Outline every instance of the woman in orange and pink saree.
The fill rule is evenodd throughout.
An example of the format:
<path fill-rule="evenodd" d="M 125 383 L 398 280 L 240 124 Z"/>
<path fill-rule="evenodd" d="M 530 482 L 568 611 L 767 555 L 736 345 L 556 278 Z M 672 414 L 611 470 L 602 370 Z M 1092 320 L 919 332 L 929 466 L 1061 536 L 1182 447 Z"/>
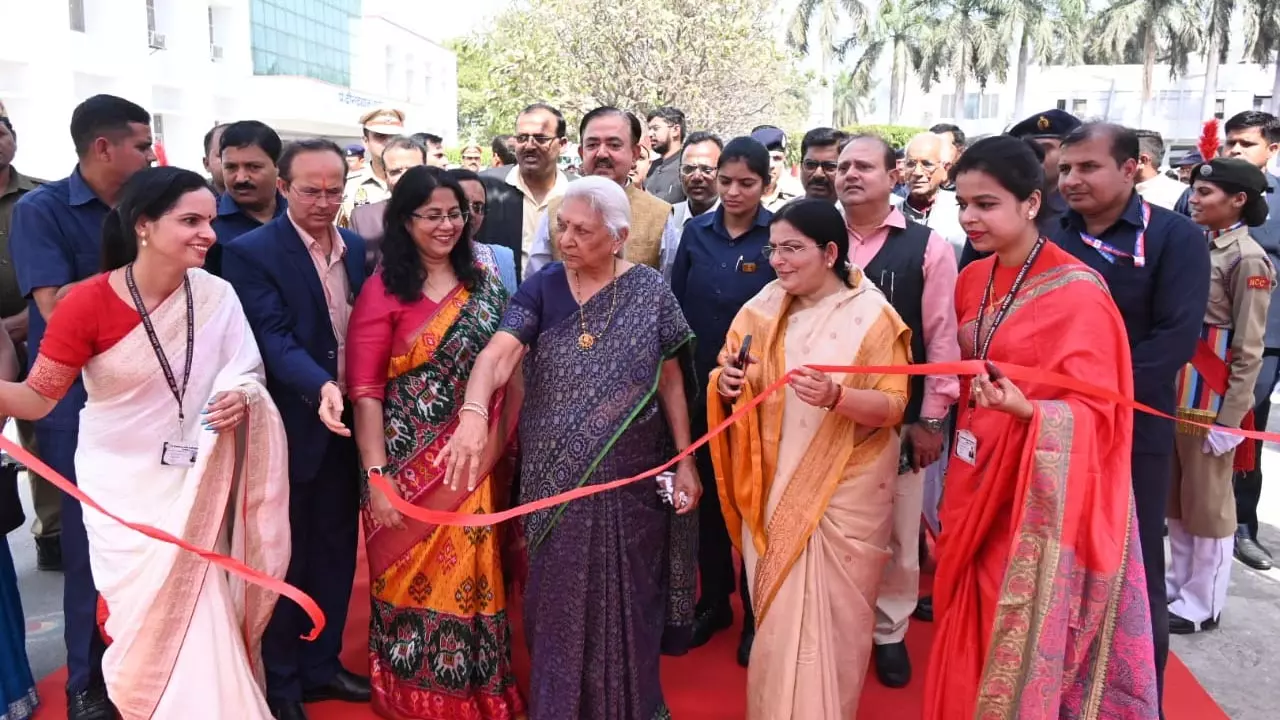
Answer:
<path fill-rule="evenodd" d="M 355 406 L 355 434 L 366 476 L 381 473 L 405 499 L 419 507 L 468 513 L 491 513 L 506 501 L 507 488 L 498 471 L 512 427 L 504 424 L 504 393 L 499 391 L 486 409 L 494 450 L 484 458 L 483 480 L 473 490 L 447 488 L 435 459 L 456 428 L 473 362 L 495 331 L 509 295 L 497 275 L 477 261 L 465 232 L 468 222 L 466 195 L 455 180 L 422 167 L 409 170 L 399 181 L 388 203 L 381 270 L 367 281 L 353 310 L 347 344 L 350 394 Z M 373 710 L 390 720 L 510 720 L 524 716 L 524 702 L 516 686 L 510 660 L 511 631 L 507 612 L 498 528 L 431 526 L 402 517 L 379 488 L 369 485 L 363 515 L 371 583 L 370 661 Z"/>
<path fill-rule="evenodd" d="M 994 255 L 968 265 L 959 278 L 956 300 L 963 357 L 996 363 L 961 389 L 957 429 L 943 497 L 934 602 L 937 631 L 926 684 L 925 720 L 1011 719 L 1150 720 L 1158 719 L 1153 648 L 1129 473 L 1133 410 L 1104 400 L 1038 382 L 1015 385 L 997 370 L 1001 361 L 1075 377 L 1132 397 L 1131 365 L 1124 324 L 1101 277 L 1040 235 L 1035 224 L 1044 172 L 1034 152 L 1020 140 L 1000 136 L 978 142 L 961 157 L 954 170 L 963 226 L 975 248 Z"/>
<path fill-rule="evenodd" d="M 713 428 L 791 369 L 799 369 L 786 387 L 774 393 L 711 441 L 711 452 L 729 536 L 742 554 L 758 624 L 748 668 L 748 719 L 755 720 L 846 720 L 855 717 L 872 645 L 876 597 L 883 567 L 889 558 L 894 484 L 899 468 L 899 430 L 908 394 L 907 375 L 827 375 L 804 365 L 905 365 L 909 360 L 909 331 L 885 298 L 859 269 L 849 266 L 846 228 L 838 211 L 829 202 L 796 199 L 774 215 L 767 254 L 779 277 L 743 306 L 730 328 L 707 398 L 709 425 Z M 745 374 L 736 361 L 747 337 L 752 338 Z"/>

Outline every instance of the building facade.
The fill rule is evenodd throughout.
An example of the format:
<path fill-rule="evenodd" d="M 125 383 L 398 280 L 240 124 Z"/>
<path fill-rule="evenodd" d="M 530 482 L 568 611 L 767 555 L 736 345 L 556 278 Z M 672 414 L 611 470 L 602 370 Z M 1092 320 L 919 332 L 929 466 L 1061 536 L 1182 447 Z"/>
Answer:
<path fill-rule="evenodd" d="M 153 130 L 171 165 L 200 169 L 203 135 L 216 123 L 255 118 L 271 125 L 286 139 L 321 135 L 342 142 L 359 139 L 358 117 L 374 107 L 390 106 L 405 110 L 407 130 L 437 133 L 451 142 L 456 138 L 456 59 L 450 51 L 427 37 L 421 13 L 391 20 L 382 15 L 385 3 L 372 0 L 85 0 L 0 0 L 6 38 L 0 44 L 0 93 L 20 138 L 17 162 L 25 173 L 46 177 L 66 176 L 76 161 L 67 129 L 73 107 L 92 94 L 109 93 L 135 101 L 153 113 Z"/>

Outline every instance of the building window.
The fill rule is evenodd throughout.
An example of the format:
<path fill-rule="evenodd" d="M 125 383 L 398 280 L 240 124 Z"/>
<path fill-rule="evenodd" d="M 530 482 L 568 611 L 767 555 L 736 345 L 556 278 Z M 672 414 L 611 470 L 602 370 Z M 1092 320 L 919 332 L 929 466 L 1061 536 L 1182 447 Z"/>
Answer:
<path fill-rule="evenodd" d="M 1252 109 L 1256 111 L 1263 111 L 1266 107 L 1270 105 L 1272 98 L 1270 95 L 1263 96 L 1255 95 L 1252 102 Z"/>
<path fill-rule="evenodd" d="M 1079 118 L 1084 117 L 1087 113 L 1088 103 L 1087 99 L 1072 99 L 1071 114 Z"/>
<path fill-rule="evenodd" d="M 990 119 L 999 117 L 999 95 L 982 95 L 980 100 L 981 106 L 980 110 L 982 119 Z"/>
<path fill-rule="evenodd" d="M 1067 103 L 1066 99 L 1058 99 L 1056 102 L 1056 109 L 1065 111 L 1066 109 Z"/>
<path fill-rule="evenodd" d="M 164 145 L 164 116 L 158 113 L 152 114 L 152 127 L 153 145 Z"/>
<path fill-rule="evenodd" d="M 397 75 L 396 68 L 396 53 L 393 47 L 389 45 L 386 48 L 386 79 L 384 93 L 391 96 Z"/>
<path fill-rule="evenodd" d="M 1225 100 L 1221 98 L 1215 99 L 1215 104 L 1214 117 L 1220 120 L 1224 118 L 1225 114 Z"/>
<path fill-rule="evenodd" d="M 360 14 L 361 0 L 250 0 L 251 35 L 255 75 L 301 75 L 343 86 L 350 86 L 351 24 Z"/>
<path fill-rule="evenodd" d="M 69 12 L 70 30 L 77 32 L 86 32 L 84 0 L 69 0 Z"/>

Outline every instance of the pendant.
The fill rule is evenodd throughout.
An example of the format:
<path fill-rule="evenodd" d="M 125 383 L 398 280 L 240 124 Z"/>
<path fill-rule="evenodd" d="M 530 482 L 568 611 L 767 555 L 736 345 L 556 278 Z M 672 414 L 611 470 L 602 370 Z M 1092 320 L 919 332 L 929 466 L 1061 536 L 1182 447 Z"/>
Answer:
<path fill-rule="evenodd" d="M 578 339 L 578 345 L 580 349 L 584 351 L 589 350 L 592 348 L 595 342 L 595 338 L 591 333 L 583 332 Z"/>

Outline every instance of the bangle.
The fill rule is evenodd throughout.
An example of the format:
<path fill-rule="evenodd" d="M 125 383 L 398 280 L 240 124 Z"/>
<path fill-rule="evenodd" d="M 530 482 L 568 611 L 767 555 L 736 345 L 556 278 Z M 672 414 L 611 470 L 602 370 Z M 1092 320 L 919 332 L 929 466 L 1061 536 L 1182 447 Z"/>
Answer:
<path fill-rule="evenodd" d="M 372 475 L 377 475 L 385 478 L 386 470 L 386 466 L 371 466 L 363 471 L 363 474 L 366 480 Z"/>
<path fill-rule="evenodd" d="M 826 411 L 831 411 L 837 408 L 842 402 L 845 396 L 845 387 L 842 385 L 837 385 L 838 391 L 837 396 L 831 404 L 823 408 Z"/>
<path fill-rule="evenodd" d="M 459 412 L 472 412 L 480 416 L 487 423 L 489 420 L 489 414 L 487 408 L 476 402 L 465 402 L 462 406 Z"/>

